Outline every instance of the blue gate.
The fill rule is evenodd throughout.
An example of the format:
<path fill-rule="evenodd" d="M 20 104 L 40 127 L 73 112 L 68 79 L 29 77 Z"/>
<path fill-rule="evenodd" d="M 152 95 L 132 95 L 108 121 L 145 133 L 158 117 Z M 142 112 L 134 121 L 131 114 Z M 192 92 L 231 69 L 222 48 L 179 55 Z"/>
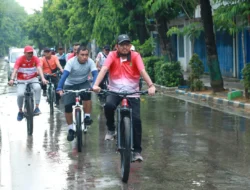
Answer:
<path fill-rule="evenodd" d="M 242 32 L 238 33 L 238 44 L 237 42 L 238 50 L 238 78 L 242 79 L 242 70 L 244 67 L 243 59 L 242 42 L 241 37 L 242 39 Z M 246 55 L 246 61 L 249 65 L 250 61 L 250 31 L 246 30 L 244 32 L 245 53 Z"/>
<path fill-rule="evenodd" d="M 216 43 L 218 56 L 221 72 L 223 76 L 232 77 L 233 75 L 233 36 L 229 35 L 227 32 L 219 31 L 220 32 L 216 32 Z M 204 37 L 204 33 L 202 32 L 199 38 L 200 39 L 196 39 L 195 42 L 194 52 L 198 54 L 200 58 L 204 65 L 205 69 L 205 73 L 208 73 L 209 71 L 207 64 L 206 49 L 205 41 Z"/>

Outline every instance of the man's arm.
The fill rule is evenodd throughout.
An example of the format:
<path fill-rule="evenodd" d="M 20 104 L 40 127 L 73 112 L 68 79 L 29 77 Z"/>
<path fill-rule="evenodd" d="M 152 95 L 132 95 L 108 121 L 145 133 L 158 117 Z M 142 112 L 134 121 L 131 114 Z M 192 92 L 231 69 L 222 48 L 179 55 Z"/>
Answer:
<path fill-rule="evenodd" d="M 63 74 L 63 69 L 60 63 L 58 57 L 56 60 L 57 69 L 58 67 Z"/>
<path fill-rule="evenodd" d="M 37 68 L 38 72 L 41 77 L 42 82 L 45 84 L 47 83 L 47 81 L 44 76 L 43 71 L 41 66 L 38 66 Z"/>
<path fill-rule="evenodd" d="M 108 70 L 108 67 L 104 65 L 104 67 L 103 65 L 99 73 L 93 86 L 93 90 L 96 92 L 100 92 L 101 88 L 100 89 L 99 85 L 103 79 L 106 74 Z"/>
<path fill-rule="evenodd" d="M 143 69 L 140 73 L 143 78 L 144 79 L 148 86 L 148 94 L 150 95 L 154 95 L 155 94 L 155 90 L 156 90 L 154 85 L 151 79 L 145 69 Z"/>

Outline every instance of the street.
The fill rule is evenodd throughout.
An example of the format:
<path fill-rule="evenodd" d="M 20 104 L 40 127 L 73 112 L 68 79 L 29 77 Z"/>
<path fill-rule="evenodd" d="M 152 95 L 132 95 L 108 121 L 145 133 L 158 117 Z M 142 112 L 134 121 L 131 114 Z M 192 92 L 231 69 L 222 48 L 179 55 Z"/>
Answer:
<path fill-rule="evenodd" d="M 64 116 L 64 105 L 60 105 L 59 109 L 55 109 L 54 115 L 50 115 L 49 106 L 46 102 L 45 97 L 42 97 L 40 107 L 42 114 L 34 118 L 34 131 L 32 136 L 27 135 L 25 119 L 19 123 L 16 119 L 18 110 L 16 100 L 15 87 L 7 87 L 6 64 L 0 60 L 0 138 L 1 184 L 0 189 L 7 190 L 85 190 L 94 189 L 123 190 L 127 189 L 142 190 L 162 189 L 177 190 L 250 190 L 250 118 L 231 114 L 163 95 L 158 94 L 153 97 L 141 96 L 141 117 L 143 125 L 142 154 L 144 161 L 140 163 L 132 163 L 129 180 L 127 184 L 122 183 L 120 176 L 120 155 L 115 151 L 116 145 L 115 141 L 104 141 L 106 130 L 104 113 L 96 98 L 95 94 L 92 94 L 93 108 L 91 116 L 94 122 L 89 129 L 87 134 L 83 134 L 83 153 L 77 153 L 76 142 L 67 142 L 67 126 Z"/>

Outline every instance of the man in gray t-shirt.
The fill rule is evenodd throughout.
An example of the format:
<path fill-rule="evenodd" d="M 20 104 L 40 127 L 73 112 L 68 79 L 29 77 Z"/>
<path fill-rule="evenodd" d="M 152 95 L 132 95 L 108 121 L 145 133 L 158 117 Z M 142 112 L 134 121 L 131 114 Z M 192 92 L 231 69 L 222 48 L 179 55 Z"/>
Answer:
<path fill-rule="evenodd" d="M 63 93 L 63 89 L 68 90 L 74 90 L 87 89 L 91 87 L 88 81 L 88 76 L 91 71 L 93 78 L 94 83 L 98 73 L 96 66 L 93 60 L 88 57 L 89 53 L 87 47 L 80 46 L 77 51 L 76 56 L 68 61 L 64 69 L 63 75 L 62 75 L 58 85 L 57 91 L 61 96 Z M 75 103 L 75 95 L 70 93 L 63 96 L 63 100 L 65 107 L 65 115 L 66 119 L 69 129 L 67 138 L 69 142 L 74 140 L 75 132 L 74 125 L 73 127 L 72 107 Z M 84 122 L 86 125 L 90 125 L 92 123 L 92 119 L 90 117 L 92 103 L 91 100 L 91 93 L 84 93 L 80 98 L 85 102 L 83 103 L 85 115 Z"/>

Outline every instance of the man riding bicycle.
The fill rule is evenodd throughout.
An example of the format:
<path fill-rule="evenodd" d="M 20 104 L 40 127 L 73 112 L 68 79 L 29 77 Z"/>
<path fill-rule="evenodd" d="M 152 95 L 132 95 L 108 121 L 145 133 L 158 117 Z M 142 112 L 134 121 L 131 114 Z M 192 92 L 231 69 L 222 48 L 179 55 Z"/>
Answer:
<path fill-rule="evenodd" d="M 24 55 L 18 58 L 15 63 L 14 68 L 14 70 L 11 76 L 11 78 L 9 82 L 9 85 L 13 85 L 15 78 L 17 74 L 17 81 L 23 83 L 27 83 L 31 82 L 34 84 L 31 84 L 34 91 L 35 99 L 36 106 L 34 110 L 34 115 L 39 115 L 41 112 L 39 108 L 39 106 L 41 95 L 41 87 L 39 83 L 39 81 L 37 77 L 37 70 L 40 75 L 43 83 L 46 84 L 47 82 L 44 77 L 39 58 L 35 56 L 33 56 L 33 51 L 34 53 L 33 47 L 27 45 L 24 49 Z M 19 110 L 17 118 L 18 121 L 21 121 L 23 119 L 24 115 L 22 108 L 23 108 L 24 94 L 26 89 L 26 85 L 24 84 L 19 84 L 17 87 L 17 101 Z M 33 83 L 33 82 L 37 82 L 38 83 Z"/>
<path fill-rule="evenodd" d="M 68 55 L 66 59 L 66 61 L 67 61 L 76 56 L 78 48 L 80 47 L 80 43 L 79 42 L 75 42 L 77 43 L 74 43 L 73 48 L 73 52 Z"/>
<path fill-rule="evenodd" d="M 133 90 L 134 91 L 139 90 L 139 80 L 141 75 L 148 85 L 148 95 L 155 95 L 155 87 L 149 76 L 145 70 L 143 62 L 141 57 L 139 53 L 130 50 L 131 46 L 130 42 L 130 38 L 126 34 L 118 35 L 116 47 L 117 50 L 109 53 L 109 55 L 101 69 L 95 83 L 94 82 L 93 90 L 96 92 L 100 92 L 101 88 L 100 89 L 99 85 L 108 70 L 109 72 L 109 89 L 113 91 L 129 91 Z M 131 97 L 129 97 L 129 102 L 132 108 L 132 118 L 134 129 L 133 133 L 134 151 L 132 161 L 142 161 L 143 159 L 141 155 L 142 150 L 141 145 L 142 131 L 140 115 L 140 100 L 139 95 L 134 95 Z M 104 140 L 113 140 L 115 135 L 116 135 L 114 121 L 114 112 L 116 108 L 119 104 L 122 98 L 112 95 L 108 95 L 106 99 L 106 103 L 104 107 L 105 115 L 107 120 L 106 123 L 108 130 Z"/>
<path fill-rule="evenodd" d="M 61 95 L 63 94 L 63 89 L 68 90 L 74 90 L 87 89 L 91 87 L 88 80 L 88 76 L 91 71 L 93 77 L 93 81 L 97 78 L 98 72 L 96 66 L 93 60 L 89 56 L 89 52 L 86 47 L 80 46 L 77 51 L 76 56 L 67 62 L 57 88 L 58 93 Z M 65 115 L 69 130 L 68 129 L 68 134 L 67 138 L 69 142 L 74 140 L 75 132 L 74 125 L 73 127 L 72 107 L 75 103 L 75 96 L 69 93 L 64 95 L 63 100 L 65 107 Z M 91 93 L 84 93 L 81 98 L 84 102 L 84 110 L 85 116 L 84 121 L 86 125 L 89 125 L 93 122 L 90 116 L 92 103 L 91 100 Z"/>
<path fill-rule="evenodd" d="M 41 60 L 41 64 L 43 69 L 43 73 L 46 74 L 54 74 L 53 78 L 52 76 L 51 79 L 51 81 L 54 85 L 56 89 L 58 82 L 58 80 L 57 73 L 56 73 L 59 68 L 62 73 L 63 71 L 63 69 L 57 57 L 57 56 L 51 54 L 51 49 L 49 48 L 44 48 L 44 56 Z M 59 106 L 59 103 L 60 95 L 56 93 L 56 106 Z M 42 86 L 43 92 L 43 96 L 47 96 L 46 95 L 47 86 L 45 85 Z M 46 76 L 45 77 L 46 79 Z"/>
<path fill-rule="evenodd" d="M 56 53 L 56 55 L 59 60 L 60 64 L 62 67 L 63 69 L 65 67 L 66 63 L 66 55 L 63 50 L 63 47 L 59 47 L 58 49 L 58 53 Z"/>
<path fill-rule="evenodd" d="M 96 64 L 98 71 L 100 71 L 105 61 L 106 60 L 108 55 L 110 51 L 110 46 L 108 45 L 106 45 L 103 47 L 103 51 L 98 53 L 97 57 L 96 58 Z M 104 89 L 104 84 L 105 86 L 104 81 L 107 80 L 108 80 L 108 73 L 106 73 L 105 77 L 104 77 L 99 86 L 100 86 L 100 88 Z"/>

